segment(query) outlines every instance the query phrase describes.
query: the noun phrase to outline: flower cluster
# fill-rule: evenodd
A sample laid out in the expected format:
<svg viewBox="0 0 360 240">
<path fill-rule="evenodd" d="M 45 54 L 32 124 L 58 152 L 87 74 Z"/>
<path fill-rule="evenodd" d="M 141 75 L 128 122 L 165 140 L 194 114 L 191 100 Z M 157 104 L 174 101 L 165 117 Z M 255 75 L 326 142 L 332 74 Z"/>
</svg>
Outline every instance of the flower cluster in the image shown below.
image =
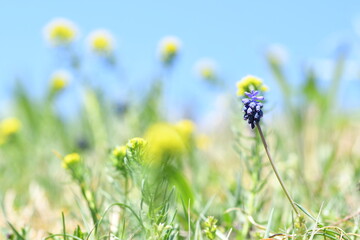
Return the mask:
<svg viewBox="0 0 360 240">
<path fill-rule="evenodd" d="M 237 83 L 237 95 L 240 96 L 244 96 L 246 92 L 255 91 L 261 91 L 263 92 L 268 91 L 268 87 L 262 83 L 264 82 L 259 78 L 252 75 L 248 75 L 244 77 L 238 82 Z"/>
<path fill-rule="evenodd" d="M 127 144 L 126 147 L 132 151 L 139 151 L 143 149 L 146 145 L 147 143 L 145 139 L 139 137 L 135 137 L 135 138 L 130 139 Z"/>
<path fill-rule="evenodd" d="M 208 216 L 210 217 L 207 217 L 203 224 L 205 234 L 208 239 L 212 240 L 216 238 L 217 225 L 217 219 L 216 219 L 212 216 Z"/>
<path fill-rule="evenodd" d="M 147 142 L 144 138 L 136 137 L 129 140 L 126 145 L 118 146 L 113 149 L 111 153 L 111 159 L 114 167 L 118 170 L 124 172 L 122 173 L 126 173 L 127 169 L 130 169 L 137 165 L 145 163 L 144 162 L 145 155 L 147 148 Z"/>
<path fill-rule="evenodd" d="M 262 109 L 263 105 L 262 103 L 257 101 L 265 100 L 263 96 L 258 96 L 259 92 L 257 91 L 252 90 L 250 93 L 246 92 L 245 93 L 245 94 L 248 98 L 241 99 L 244 105 L 243 111 L 244 113 L 244 120 L 247 120 L 250 125 L 252 129 L 254 129 L 256 124 L 260 122 L 260 120 L 263 115 Z"/>
<path fill-rule="evenodd" d="M 139 163 L 143 163 L 144 157 L 147 147 L 147 141 L 144 139 L 139 137 L 135 137 L 135 138 L 130 139 L 126 145 L 126 149 L 127 149 L 126 153 L 128 158 L 131 159 L 132 159 Z"/>
</svg>

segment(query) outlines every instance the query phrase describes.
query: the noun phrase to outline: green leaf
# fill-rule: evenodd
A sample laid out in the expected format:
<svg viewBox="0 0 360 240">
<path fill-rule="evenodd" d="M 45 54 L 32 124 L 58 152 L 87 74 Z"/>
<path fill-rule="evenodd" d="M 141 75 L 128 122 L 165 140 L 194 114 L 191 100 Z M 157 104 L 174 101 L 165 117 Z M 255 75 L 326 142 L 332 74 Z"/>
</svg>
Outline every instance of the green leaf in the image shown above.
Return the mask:
<svg viewBox="0 0 360 240">
<path fill-rule="evenodd" d="M 270 213 L 267 226 L 266 231 L 264 237 L 265 238 L 269 238 L 269 235 L 272 224 L 273 216 L 274 208 L 272 208 Z"/>
</svg>

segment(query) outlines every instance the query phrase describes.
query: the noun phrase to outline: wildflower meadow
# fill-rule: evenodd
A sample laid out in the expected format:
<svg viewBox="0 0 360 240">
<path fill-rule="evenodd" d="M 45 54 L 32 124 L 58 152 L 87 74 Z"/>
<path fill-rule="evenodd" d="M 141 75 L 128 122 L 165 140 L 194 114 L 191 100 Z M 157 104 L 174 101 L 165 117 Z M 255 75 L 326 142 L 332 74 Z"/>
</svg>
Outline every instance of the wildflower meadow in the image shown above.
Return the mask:
<svg viewBox="0 0 360 240">
<path fill-rule="evenodd" d="M 343 104 L 341 88 L 345 80 L 349 53 L 341 49 L 333 54 L 330 80 L 324 83 L 312 68 L 306 68 L 298 74 L 299 84 L 295 84 L 279 54 L 267 50 L 261 57 L 269 75 L 261 76 L 250 71 L 236 79 L 227 79 L 226 71 L 220 70 L 220 61 L 206 57 L 193 60 L 193 71 L 202 87 L 197 97 L 202 98 L 202 91 L 211 91 L 221 96 L 221 102 L 206 116 L 193 99 L 187 99 L 190 105 L 181 104 L 185 97 L 175 93 L 183 83 L 174 79 L 187 48 L 186 40 L 171 34 L 160 37 L 157 45 L 153 45 L 155 73 L 139 84 L 126 77 L 126 69 L 121 54 L 121 42 L 110 28 L 85 29 L 70 18 L 52 18 L 37 32 L 49 54 L 56 62 L 39 94 L 34 96 L 32 86 L 26 78 L 13 79 L 6 108 L 0 110 L 0 239 L 14 240 L 47 239 L 59 240 L 138 239 L 166 240 L 187 239 L 203 240 L 226 239 L 246 240 L 261 239 L 327 240 L 332 239 L 355 240 L 360 238 L 360 102 L 353 102 L 348 106 Z M 107 83 L 106 78 L 112 79 L 113 84 Z"/>
</svg>

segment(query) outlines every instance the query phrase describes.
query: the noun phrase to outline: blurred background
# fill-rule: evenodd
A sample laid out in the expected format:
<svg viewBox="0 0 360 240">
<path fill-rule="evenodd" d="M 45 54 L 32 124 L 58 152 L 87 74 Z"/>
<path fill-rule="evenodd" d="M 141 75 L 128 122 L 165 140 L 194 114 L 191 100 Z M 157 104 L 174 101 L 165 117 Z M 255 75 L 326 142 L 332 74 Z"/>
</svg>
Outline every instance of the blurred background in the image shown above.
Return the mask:
<svg viewBox="0 0 360 240">
<path fill-rule="evenodd" d="M 43 29 L 48 22 L 57 17 L 69 19 L 78 27 L 78 33 L 74 45 L 77 51 L 85 58 L 84 67 L 91 69 L 96 63 L 86 49 L 86 38 L 93 29 L 109 29 L 116 42 L 116 54 L 121 66 L 117 71 L 123 82 L 141 90 L 149 85 L 149 76 L 156 76 L 159 66 L 156 51 L 158 43 L 163 36 L 172 35 L 180 39 L 182 48 L 177 66 L 171 77 L 174 82 L 180 83 L 172 93 L 181 104 L 196 106 L 196 112 L 203 114 L 214 108 L 214 98 L 220 93 L 205 87 L 194 71 L 194 65 L 199 59 L 210 58 L 214 60 L 219 72 L 231 91 L 236 81 L 246 74 L 261 76 L 272 90 L 269 95 L 272 102 L 279 103 L 278 90 L 274 84 L 263 55 L 269 50 L 276 52 L 287 67 L 287 73 L 293 84 L 299 84 L 304 69 L 313 67 L 324 85 L 329 80 L 334 62 L 333 57 L 340 51 L 346 51 L 348 55 L 341 100 L 344 106 L 354 106 L 360 101 L 357 93 L 360 89 L 358 85 L 360 49 L 360 29 L 359 4 L 356 0 L 347 2 L 307 1 L 296 4 L 285 1 L 261 2 L 228 1 L 224 3 L 213 1 L 192 1 L 170 2 L 165 1 L 139 2 L 104 1 L 100 2 L 74 1 L 57 1 L 51 2 L 35 1 L 29 4 L 19 1 L 2 1 L 0 10 L 1 38 L 0 53 L 1 109 L 5 110 L 14 85 L 14 79 L 21 79 L 36 97 L 41 95 L 48 86 L 49 77 L 56 67 L 66 68 L 44 39 Z M 116 92 L 108 90 L 117 82 L 113 74 L 107 74 L 98 82 L 114 97 L 120 98 Z M 61 99 L 63 110 L 71 112 L 75 110 L 68 92 Z"/>
</svg>

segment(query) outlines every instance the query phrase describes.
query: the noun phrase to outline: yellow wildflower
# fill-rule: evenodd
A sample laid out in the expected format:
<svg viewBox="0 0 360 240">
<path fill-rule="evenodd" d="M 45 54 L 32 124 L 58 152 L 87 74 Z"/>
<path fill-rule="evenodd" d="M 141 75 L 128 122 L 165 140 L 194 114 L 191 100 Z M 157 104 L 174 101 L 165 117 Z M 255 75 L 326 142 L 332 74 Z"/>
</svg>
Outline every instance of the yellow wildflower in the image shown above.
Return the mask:
<svg viewBox="0 0 360 240">
<path fill-rule="evenodd" d="M 112 159 L 111 157 L 114 166 L 119 169 L 123 169 L 124 165 L 124 159 L 126 156 L 127 151 L 127 147 L 125 146 L 118 146 L 114 148 L 112 152 Z"/>
<path fill-rule="evenodd" d="M 184 138 L 185 141 L 188 141 L 193 133 L 195 128 L 195 124 L 191 120 L 185 119 L 184 119 L 175 124 L 175 127 L 183 138 Z"/>
<path fill-rule="evenodd" d="M 0 134 L 4 140 L 5 139 L 8 137 L 18 132 L 21 128 L 21 122 L 16 118 L 7 118 L 0 122 Z"/>
<path fill-rule="evenodd" d="M 50 81 L 51 81 L 51 88 L 52 90 L 57 92 L 65 88 L 69 84 L 71 77 L 70 73 L 64 70 L 58 70 L 52 74 Z"/>
<path fill-rule="evenodd" d="M 195 65 L 195 69 L 198 75 L 202 78 L 206 80 L 213 80 L 217 78 L 216 67 L 216 66 L 215 62 L 211 59 L 200 59 Z"/>
<path fill-rule="evenodd" d="M 44 33 L 46 38 L 52 45 L 57 46 L 64 46 L 72 43 L 75 39 L 77 35 L 77 30 L 75 25 L 70 21 L 66 19 L 60 18 L 58 18 L 53 20 L 45 26 Z"/>
<path fill-rule="evenodd" d="M 177 55 L 180 49 L 180 45 L 181 45 L 180 41 L 177 37 L 171 36 L 167 36 L 162 39 L 159 44 L 159 52 L 161 60 L 166 64 L 171 64 L 174 59 Z"/>
<path fill-rule="evenodd" d="M 117 148 L 116 146 L 112 152 L 112 154 L 115 158 L 119 159 L 123 159 L 126 155 L 127 146 L 126 148 L 126 146 L 117 146 Z"/>
<path fill-rule="evenodd" d="M 71 153 L 67 155 L 63 158 L 63 160 L 62 164 L 63 168 L 67 169 L 76 164 L 80 162 L 81 158 L 79 154 L 77 153 Z"/>
<path fill-rule="evenodd" d="M 148 142 L 148 159 L 156 163 L 160 163 L 163 160 L 165 160 L 170 157 L 176 157 L 181 155 L 186 152 L 186 145 L 183 138 L 177 129 L 173 125 L 166 123 L 156 123 L 149 127 L 145 134 L 145 138 Z"/>
<path fill-rule="evenodd" d="M 129 140 L 126 146 L 128 151 L 127 152 L 129 159 L 132 159 L 140 163 L 143 161 L 143 157 L 146 149 L 147 143 L 148 142 L 144 139 L 139 137 L 136 137 Z"/>
<path fill-rule="evenodd" d="M 268 87 L 262 83 L 264 82 L 259 78 L 251 75 L 247 75 L 238 82 L 237 83 L 237 94 L 238 96 L 242 96 L 246 93 L 244 92 L 251 92 L 251 90 L 257 90 L 264 91 L 268 91 Z"/>
<path fill-rule="evenodd" d="M 88 41 L 90 49 L 95 53 L 99 54 L 100 55 L 108 55 L 112 53 L 114 49 L 114 39 L 111 33 L 106 30 L 96 30 L 89 34 Z"/>
<path fill-rule="evenodd" d="M 135 137 L 135 138 L 130 139 L 127 144 L 127 146 L 129 149 L 142 148 L 146 146 L 147 142 L 145 139 L 139 137 Z"/>
</svg>

